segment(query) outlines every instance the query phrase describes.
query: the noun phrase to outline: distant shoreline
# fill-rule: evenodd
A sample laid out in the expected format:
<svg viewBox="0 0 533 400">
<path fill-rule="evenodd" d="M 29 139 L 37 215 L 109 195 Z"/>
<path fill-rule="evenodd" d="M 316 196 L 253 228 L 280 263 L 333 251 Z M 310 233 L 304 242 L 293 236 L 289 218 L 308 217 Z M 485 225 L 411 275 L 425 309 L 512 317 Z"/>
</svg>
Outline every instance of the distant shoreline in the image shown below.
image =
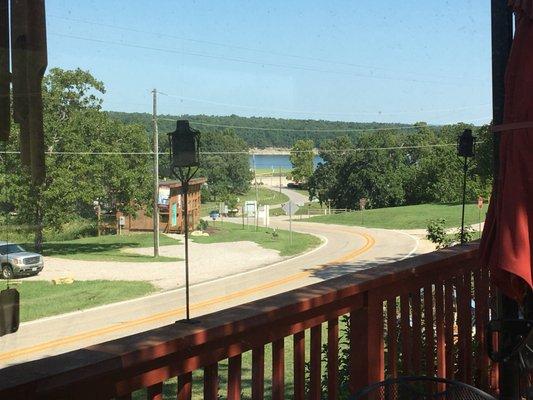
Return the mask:
<svg viewBox="0 0 533 400">
<path fill-rule="evenodd" d="M 249 149 L 249 153 L 250 155 L 254 154 L 261 155 L 290 155 L 291 148 L 280 148 L 268 147 L 266 148 L 251 148 Z M 318 154 L 318 149 L 313 149 L 313 154 Z"/>
</svg>

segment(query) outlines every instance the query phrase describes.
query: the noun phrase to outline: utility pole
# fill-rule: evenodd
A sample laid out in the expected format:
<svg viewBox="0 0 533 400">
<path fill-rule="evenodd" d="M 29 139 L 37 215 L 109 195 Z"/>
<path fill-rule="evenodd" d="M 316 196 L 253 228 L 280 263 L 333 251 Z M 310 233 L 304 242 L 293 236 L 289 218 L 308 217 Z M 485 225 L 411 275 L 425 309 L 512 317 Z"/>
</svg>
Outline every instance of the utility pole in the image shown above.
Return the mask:
<svg viewBox="0 0 533 400">
<path fill-rule="evenodd" d="M 152 120 L 153 124 L 153 135 L 154 169 L 154 173 L 153 214 L 153 224 L 154 246 L 154 257 L 159 257 L 159 210 L 158 206 L 159 196 L 159 160 L 158 137 L 157 110 L 157 90 L 154 88 L 152 92 L 153 96 L 153 116 Z"/>
<path fill-rule="evenodd" d="M 255 153 L 252 154 L 253 160 L 254 175 L 255 191 L 256 197 L 255 216 L 255 229 L 257 232 L 258 228 L 258 217 L 259 205 L 258 200 L 259 196 L 258 195 L 257 176 L 256 170 Z"/>
<path fill-rule="evenodd" d="M 282 178 L 281 180 L 282 170 L 280 165 L 279 167 L 279 191 L 281 194 L 282 190 Z"/>
</svg>

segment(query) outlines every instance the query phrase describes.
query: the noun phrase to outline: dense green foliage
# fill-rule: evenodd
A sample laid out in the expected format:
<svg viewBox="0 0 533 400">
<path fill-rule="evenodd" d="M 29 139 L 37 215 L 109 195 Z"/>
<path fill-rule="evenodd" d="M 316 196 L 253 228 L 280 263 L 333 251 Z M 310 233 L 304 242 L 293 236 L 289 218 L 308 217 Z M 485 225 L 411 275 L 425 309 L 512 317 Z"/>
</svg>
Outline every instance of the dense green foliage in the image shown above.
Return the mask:
<svg viewBox="0 0 533 400">
<path fill-rule="evenodd" d="M 325 203 L 330 199 L 334 208 L 359 209 L 359 198 L 368 198 L 367 208 L 392 207 L 411 204 L 459 202 L 462 198 L 463 160 L 457 156 L 455 144 L 458 136 L 467 126 L 463 124 L 444 126 L 437 131 L 424 124 L 419 124 L 416 132 L 388 131 L 362 134 L 355 142 L 346 136 L 322 142 L 319 153 L 326 162 L 319 165 L 309 180 L 310 195 Z M 478 150 L 474 159 L 469 160 L 468 171 L 467 199 L 472 200 L 480 195 L 487 197 L 490 192 L 491 174 L 491 159 L 492 145 L 490 132 L 484 127 L 477 130 L 478 142 Z"/>
<path fill-rule="evenodd" d="M 236 115 L 222 116 L 194 115 L 161 115 L 159 121 L 160 132 L 172 132 L 175 128 L 174 119 L 189 119 L 193 127 L 203 131 L 223 131 L 230 128 L 252 148 L 291 148 L 297 140 L 308 139 L 313 141 L 314 147 L 318 147 L 323 140 L 336 138 L 340 135 L 345 135 L 354 140 L 365 130 L 383 129 L 390 128 L 406 127 L 410 125 L 393 123 L 380 123 L 374 122 L 368 123 L 316 120 L 306 120 L 262 117 L 241 117 Z M 123 122 L 143 125 L 147 131 L 151 131 L 152 115 L 144 113 L 109 112 L 109 115 Z"/>
<path fill-rule="evenodd" d="M 236 195 L 246 193 L 249 188 L 253 175 L 250 169 L 248 157 L 248 148 L 244 140 L 240 138 L 231 130 L 221 131 L 223 132 L 211 131 L 203 132 L 201 141 L 203 154 L 200 159 L 200 168 L 197 175 L 207 177 L 207 187 L 203 194 L 206 200 L 227 200 L 232 195 Z"/>
<path fill-rule="evenodd" d="M 49 152 L 46 158 L 46 179 L 42 187 L 33 187 L 27 167 L 21 164 L 19 154 L 3 154 L 0 175 L 4 197 L 2 203 L 3 210 L 13 212 L 13 223 L 29 225 L 35 227 L 35 243 L 38 250 L 42 245 L 42 234 L 44 226 L 58 229 L 67 222 L 75 218 L 95 218 L 94 202 L 99 202 L 104 210 L 131 212 L 133 204 L 144 204 L 149 201 L 151 184 L 150 169 L 150 157 L 135 155 L 111 154 L 93 154 L 98 153 L 133 152 L 148 152 L 150 148 L 148 138 L 143 128 L 138 125 L 127 125 L 109 117 L 106 113 L 100 111 L 101 100 L 97 96 L 105 92 L 104 84 L 98 81 L 87 72 L 81 70 L 67 71 L 55 68 L 44 79 L 43 90 L 45 144 Z M 17 128 L 14 124 L 12 139 L 7 145 L 7 151 L 17 151 L 19 147 Z"/>
<path fill-rule="evenodd" d="M 291 174 L 293 180 L 297 182 L 306 182 L 313 173 L 313 161 L 314 155 L 313 150 L 314 144 L 312 140 L 297 140 L 292 147 L 290 155 L 290 161 L 293 166 Z"/>
</svg>

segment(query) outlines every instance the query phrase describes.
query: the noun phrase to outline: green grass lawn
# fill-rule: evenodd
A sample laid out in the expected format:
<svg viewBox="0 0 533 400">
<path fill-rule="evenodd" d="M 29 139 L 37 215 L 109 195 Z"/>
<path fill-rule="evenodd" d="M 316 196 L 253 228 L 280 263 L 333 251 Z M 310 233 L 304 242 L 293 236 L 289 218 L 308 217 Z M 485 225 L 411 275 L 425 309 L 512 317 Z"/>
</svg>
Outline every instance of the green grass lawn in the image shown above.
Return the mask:
<svg viewBox="0 0 533 400">
<path fill-rule="evenodd" d="M 154 286 L 148 282 L 132 281 L 77 281 L 71 284 L 55 285 L 51 282 L 37 281 L 24 281 L 15 286 L 20 292 L 20 304 L 21 321 L 23 322 L 45 317 L 93 307 L 143 296 L 155 291 Z"/>
<path fill-rule="evenodd" d="M 290 199 L 286 195 L 277 191 L 262 187 L 258 185 L 257 191 L 257 195 L 258 201 L 260 205 L 271 205 L 285 203 Z M 251 201 L 256 200 L 256 192 L 255 187 L 252 186 L 250 190 L 246 194 L 239 196 L 242 204 L 245 201 Z"/>
<path fill-rule="evenodd" d="M 137 234 L 110 235 L 82 238 L 74 240 L 64 241 L 45 242 L 43 249 L 44 256 L 51 256 L 76 260 L 97 261 L 141 262 L 164 262 L 176 261 L 180 258 L 166 257 L 156 257 L 124 252 L 123 250 L 129 248 L 136 248 L 149 247 L 153 246 L 153 237 L 151 233 L 139 233 Z M 179 241 L 160 234 L 160 246 L 171 245 L 180 243 Z M 32 248 L 29 244 L 26 248 Z"/>
<path fill-rule="evenodd" d="M 259 205 L 271 205 L 286 203 L 289 199 L 286 195 L 277 191 L 269 189 L 264 187 L 258 186 L 257 191 L 257 197 L 259 201 Z M 206 202 L 201 204 L 201 217 L 207 217 L 212 210 L 218 210 L 219 202 Z M 241 205 L 246 201 L 251 201 L 256 200 L 256 191 L 253 185 L 247 193 L 238 196 L 240 204 Z"/>
<path fill-rule="evenodd" d="M 255 242 L 262 247 L 279 251 L 281 256 L 289 256 L 298 254 L 317 246 L 321 243 L 320 239 L 312 235 L 293 232 L 293 239 L 291 245 L 289 231 L 281 230 L 277 230 L 278 237 L 274 237 L 271 229 L 260 227 L 256 230 L 253 219 L 250 219 L 250 225 L 245 225 L 243 230 L 242 225 L 234 223 L 217 221 L 215 225 L 210 223 L 210 237 L 192 237 L 192 240 L 198 243 L 206 243 L 204 244 L 226 242 L 249 241 Z"/>
<path fill-rule="evenodd" d="M 280 169 L 275 167 L 273 172 L 272 173 L 272 168 L 257 168 L 256 171 L 257 176 L 268 177 L 272 176 L 276 177 L 280 177 Z M 284 177 L 289 173 L 293 170 L 290 168 L 281 168 L 281 177 Z"/>
<path fill-rule="evenodd" d="M 447 228 L 458 227 L 461 223 L 461 205 L 435 204 L 424 204 L 420 205 L 364 210 L 363 218 L 360 211 L 331 215 L 315 216 L 307 221 L 334 224 L 363 226 L 370 227 L 392 229 L 423 229 L 427 228 L 427 224 L 430 219 L 445 218 Z M 479 210 L 475 204 L 467 204 L 465 212 L 465 221 L 467 225 L 479 223 Z M 487 208 L 485 207 L 481 213 L 481 219 L 484 220 Z"/>
</svg>

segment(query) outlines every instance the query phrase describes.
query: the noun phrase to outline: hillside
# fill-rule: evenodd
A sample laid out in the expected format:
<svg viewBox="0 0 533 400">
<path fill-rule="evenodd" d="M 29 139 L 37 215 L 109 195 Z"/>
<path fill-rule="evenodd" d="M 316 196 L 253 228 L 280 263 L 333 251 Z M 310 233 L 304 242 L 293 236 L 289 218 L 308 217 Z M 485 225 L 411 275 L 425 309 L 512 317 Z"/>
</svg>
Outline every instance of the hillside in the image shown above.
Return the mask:
<svg viewBox="0 0 533 400">
<path fill-rule="evenodd" d="M 245 140 L 249 147 L 262 149 L 267 147 L 280 148 L 290 148 L 297 139 L 312 139 L 317 147 L 323 140 L 337 137 L 343 135 L 348 135 L 353 139 L 361 134 L 365 130 L 384 129 L 391 128 L 406 127 L 410 125 L 395 123 L 365 123 L 317 120 L 306 120 L 258 117 L 242 117 L 234 115 L 226 116 L 186 115 L 177 116 L 167 115 L 160 115 L 159 128 L 160 133 L 173 131 L 175 127 L 173 120 L 180 119 L 188 119 L 192 122 L 196 122 L 193 127 L 206 131 L 215 131 L 229 129 L 234 130 L 237 135 Z M 114 112 L 107 112 L 111 117 L 126 123 L 135 123 L 144 126 L 148 133 L 152 131 L 151 115 L 147 113 L 136 113 Z"/>
</svg>

